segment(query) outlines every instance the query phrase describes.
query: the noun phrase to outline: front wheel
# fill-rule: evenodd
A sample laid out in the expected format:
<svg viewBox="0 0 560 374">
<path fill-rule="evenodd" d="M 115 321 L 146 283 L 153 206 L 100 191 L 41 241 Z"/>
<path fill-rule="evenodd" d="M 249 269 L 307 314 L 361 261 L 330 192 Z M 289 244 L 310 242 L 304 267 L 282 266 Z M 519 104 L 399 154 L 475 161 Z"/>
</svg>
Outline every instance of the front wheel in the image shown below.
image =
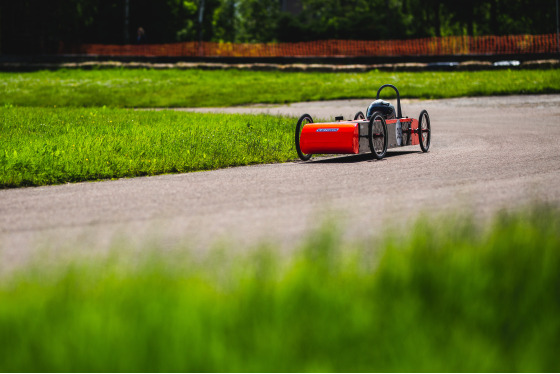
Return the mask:
<svg viewBox="0 0 560 374">
<path fill-rule="evenodd" d="M 295 137 L 295 142 L 296 150 L 300 159 L 303 161 L 308 161 L 312 156 L 312 154 L 304 154 L 301 150 L 300 143 L 301 131 L 304 125 L 309 123 L 313 123 L 313 121 L 312 117 L 308 114 L 303 114 L 299 119 L 296 126 Z"/>
<path fill-rule="evenodd" d="M 356 113 L 353 119 L 354 120 L 364 120 L 365 118 L 365 116 L 362 111 L 360 111 Z"/>
<path fill-rule="evenodd" d="M 422 110 L 420 114 L 419 119 L 418 131 L 420 147 L 423 152 L 427 152 L 430 146 L 431 134 L 430 119 L 427 110 Z"/>
<path fill-rule="evenodd" d="M 369 128 L 368 137 L 369 141 L 370 149 L 373 155 L 377 160 L 382 159 L 386 155 L 388 144 L 387 127 L 386 122 L 384 118 L 379 111 L 372 114 L 369 124 Z"/>
</svg>

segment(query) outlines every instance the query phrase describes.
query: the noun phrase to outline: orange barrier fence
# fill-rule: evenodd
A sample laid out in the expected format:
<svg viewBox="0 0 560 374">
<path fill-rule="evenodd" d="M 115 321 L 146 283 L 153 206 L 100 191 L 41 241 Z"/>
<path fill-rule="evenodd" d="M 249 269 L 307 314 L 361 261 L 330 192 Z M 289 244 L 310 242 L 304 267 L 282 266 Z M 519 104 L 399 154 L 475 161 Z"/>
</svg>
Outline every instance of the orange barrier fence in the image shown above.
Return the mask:
<svg viewBox="0 0 560 374">
<path fill-rule="evenodd" d="M 72 47 L 62 45 L 58 53 L 65 54 L 71 53 L 76 54 L 114 56 L 143 56 L 200 57 L 356 57 L 379 56 L 423 56 L 501 54 L 548 53 L 558 52 L 558 42 L 556 34 L 540 35 L 477 36 L 455 36 L 400 40 L 361 41 L 355 40 L 330 40 L 294 43 L 241 43 L 191 42 L 160 44 L 132 45 L 117 45 L 85 44 Z"/>
</svg>

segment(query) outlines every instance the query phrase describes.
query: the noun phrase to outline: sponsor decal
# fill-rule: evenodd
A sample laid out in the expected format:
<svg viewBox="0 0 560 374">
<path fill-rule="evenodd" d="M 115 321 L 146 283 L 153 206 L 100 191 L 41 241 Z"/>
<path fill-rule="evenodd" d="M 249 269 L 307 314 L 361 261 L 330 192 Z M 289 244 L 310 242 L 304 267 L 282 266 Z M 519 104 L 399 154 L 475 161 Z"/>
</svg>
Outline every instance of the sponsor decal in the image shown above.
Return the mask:
<svg viewBox="0 0 560 374">
<path fill-rule="evenodd" d="M 340 129 L 338 128 L 320 128 L 315 131 L 317 132 L 336 132 Z"/>
</svg>

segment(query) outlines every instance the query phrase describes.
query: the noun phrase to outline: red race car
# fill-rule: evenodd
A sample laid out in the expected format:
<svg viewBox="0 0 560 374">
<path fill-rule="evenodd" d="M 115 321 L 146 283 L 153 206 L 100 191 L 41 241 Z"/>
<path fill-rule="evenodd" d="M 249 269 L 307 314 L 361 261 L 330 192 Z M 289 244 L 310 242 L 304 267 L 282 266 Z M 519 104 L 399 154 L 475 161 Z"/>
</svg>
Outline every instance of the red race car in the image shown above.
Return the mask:
<svg viewBox="0 0 560 374">
<path fill-rule="evenodd" d="M 306 161 L 310 159 L 313 154 L 359 154 L 371 152 L 376 159 L 381 159 L 386 155 L 387 149 L 411 145 L 420 145 L 422 152 L 427 152 L 429 148 L 431 135 L 430 120 L 427 110 L 422 110 L 418 119 L 410 118 L 402 116 L 399 91 L 394 85 L 384 84 L 377 92 L 377 99 L 369 105 L 365 116 L 361 111 L 355 115 L 353 120 L 345 120 L 341 117 L 335 117 L 335 122 L 315 123 L 309 114 L 305 114 L 300 117 L 296 126 L 295 143 L 297 152 L 301 160 Z M 389 103 L 379 99 L 381 91 L 387 87 L 391 87 L 396 91 L 397 99 L 397 110 Z"/>
</svg>

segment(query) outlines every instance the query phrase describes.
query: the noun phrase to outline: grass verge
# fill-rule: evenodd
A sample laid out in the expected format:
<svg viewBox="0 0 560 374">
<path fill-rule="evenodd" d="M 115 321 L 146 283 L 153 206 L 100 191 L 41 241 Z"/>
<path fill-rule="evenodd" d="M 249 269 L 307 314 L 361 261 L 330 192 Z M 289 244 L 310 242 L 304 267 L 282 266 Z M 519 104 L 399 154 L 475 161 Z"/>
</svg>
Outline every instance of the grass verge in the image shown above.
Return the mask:
<svg viewBox="0 0 560 374">
<path fill-rule="evenodd" d="M 227 70 L 208 71 L 200 70 L 143 70 L 107 69 L 103 70 L 66 70 L 19 73 L 0 72 L 0 105 L 35 106 L 65 106 L 92 107 L 97 106 L 126 107 L 221 107 L 257 103 L 280 103 L 349 98 L 373 98 L 381 85 L 387 83 L 395 84 L 401 91 L 402 98 L 439 98 L 512 94 L 540 94 L 560 92 L 560 70 L 508 70 L 465 72 L 388 72 L 373 71 L 364 73 L 266 72 Z M 386 92 L 387 97 L 393 93 Z"/>
<path fill-rule="evenodd" d="M 0 107 L 0 143 L 0 188 L 42 185 L 179 172 L 186 172 L 260 163 L 280 162 L 297 158 L 293 140 L 294 120 L 289 118 L 263 115 L 223 115 L 165 111 L 136 111 L 128 109 L 91 108 L 46 108 Z"/>
<path fill-rule="evenodd" d="M 560 210 L 543 206 L 518 213 L 501 214 L 487 227 L 478 226 L 473 219 L 419 220 L 410 231 L 351 245 L 343 241 L 331 226 L 311 235 L 296 256 L 285 258 L 272 248 L 256 250 L 243 259 L 227 257 L 227 248 L 201 260 L 182 250 L 171 253 L 155 249 L 143 259 L 117 255 L 106 261 L 77 261 L 69 266 L 25 268 L 0 281 L 0 370 L 4 372 L 230 372 L 323 371 L 356 372 L 559 372 L 557 349 L 560 343 Z"/>
</svg>

